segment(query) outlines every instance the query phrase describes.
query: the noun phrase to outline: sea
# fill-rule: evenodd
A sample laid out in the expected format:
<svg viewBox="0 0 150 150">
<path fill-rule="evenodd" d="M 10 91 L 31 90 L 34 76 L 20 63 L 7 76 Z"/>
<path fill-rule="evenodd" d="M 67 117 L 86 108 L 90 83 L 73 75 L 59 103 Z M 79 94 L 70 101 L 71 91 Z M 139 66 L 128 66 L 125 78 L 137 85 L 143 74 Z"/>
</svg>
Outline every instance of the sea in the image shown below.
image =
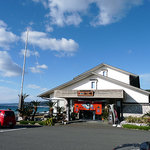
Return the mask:
<svg viewBox="0 0 150 150">
<path fill-rule="evenodd" d="M 10 109 L 14 111 L 17 116 L 18 112 L 17 110 L 18 108 L 18 103 L 3 103 L 5 104 L 0 104 L 0 110 L 5 110 Z M 38 106 L 37 112 L 42 113 L 49 111 L 49 107 L 47 106 Z"/>
</svg>

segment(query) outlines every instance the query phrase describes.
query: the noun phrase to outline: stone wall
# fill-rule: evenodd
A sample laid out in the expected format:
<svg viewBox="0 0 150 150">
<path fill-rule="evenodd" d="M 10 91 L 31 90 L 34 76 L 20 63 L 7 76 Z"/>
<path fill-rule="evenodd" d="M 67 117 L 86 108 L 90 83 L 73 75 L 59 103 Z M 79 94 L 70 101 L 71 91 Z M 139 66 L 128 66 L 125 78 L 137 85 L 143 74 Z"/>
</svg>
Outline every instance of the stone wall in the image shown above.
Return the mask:
<svg viewBox="0 0 150 150">
<path fill-rule="evenodd" d="M 148 112 L 150 112 L 150 104 L 123 104 L 123 112 L 124 116 L 141 116 Z"/>
</svg>

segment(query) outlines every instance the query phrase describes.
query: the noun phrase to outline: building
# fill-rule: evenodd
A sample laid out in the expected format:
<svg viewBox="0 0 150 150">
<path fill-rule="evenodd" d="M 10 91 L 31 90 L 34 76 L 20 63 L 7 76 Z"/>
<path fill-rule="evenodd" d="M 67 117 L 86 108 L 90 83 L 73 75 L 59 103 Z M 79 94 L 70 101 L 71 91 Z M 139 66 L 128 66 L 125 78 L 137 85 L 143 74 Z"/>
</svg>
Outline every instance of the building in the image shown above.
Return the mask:
<svg viewBox="0 0 150 150">
<path fill-rule="evenodd" d="M 48 98 L 54 101 L 58 101 L 57 105 L 66 107 L 67 119 L 70 120 L 72 112 L 78 113 L 78 118 L 91 119 L 95 120 L 96 119 L 100 120 L 101 110 L 108 104 L 114 104 L 116 108 L 119 118 L 127 116 L 132 115 L 140 116 L 150 111 L 150 92 L 140 89 L 140 81 L 139 76 L 123 70 L 117 68 L 106 64 L 101 64 L 77 76 L 70 81 L 37 96 L 44 98 Z"/>
</svg>

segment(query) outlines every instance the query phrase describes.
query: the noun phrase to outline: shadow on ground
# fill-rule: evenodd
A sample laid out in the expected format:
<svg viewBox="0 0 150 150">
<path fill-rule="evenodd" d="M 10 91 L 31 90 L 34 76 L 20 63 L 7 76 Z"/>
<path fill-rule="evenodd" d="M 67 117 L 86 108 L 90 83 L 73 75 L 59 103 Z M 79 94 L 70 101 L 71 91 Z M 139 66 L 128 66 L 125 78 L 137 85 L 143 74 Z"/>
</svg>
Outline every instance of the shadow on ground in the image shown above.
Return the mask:
<svg viewBox="0 0 150 150">
<path fill-rule="evenodd" d="M 139 143 L 127 144 L 125 144 L 118 146 L 112 150 L 132 150 L 130 149 L 139 150 L 150 150 L 150 142 L 144 142 L 140 144 Z"/>
</svg>

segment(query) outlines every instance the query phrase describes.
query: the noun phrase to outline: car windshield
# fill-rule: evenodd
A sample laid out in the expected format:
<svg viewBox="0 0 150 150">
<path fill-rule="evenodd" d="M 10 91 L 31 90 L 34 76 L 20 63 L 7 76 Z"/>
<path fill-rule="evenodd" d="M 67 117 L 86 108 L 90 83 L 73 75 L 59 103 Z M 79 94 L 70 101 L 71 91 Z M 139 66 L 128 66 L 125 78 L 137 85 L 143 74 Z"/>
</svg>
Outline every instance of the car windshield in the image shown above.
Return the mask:
<svg viewBox="0 0 150 150">
<path fill-rule="evenodd" d="M 14 116 L 14 112 L 12 111 L 6 111 L 5 114 L 6 118 L 8 116 Z"/>
</svg>

